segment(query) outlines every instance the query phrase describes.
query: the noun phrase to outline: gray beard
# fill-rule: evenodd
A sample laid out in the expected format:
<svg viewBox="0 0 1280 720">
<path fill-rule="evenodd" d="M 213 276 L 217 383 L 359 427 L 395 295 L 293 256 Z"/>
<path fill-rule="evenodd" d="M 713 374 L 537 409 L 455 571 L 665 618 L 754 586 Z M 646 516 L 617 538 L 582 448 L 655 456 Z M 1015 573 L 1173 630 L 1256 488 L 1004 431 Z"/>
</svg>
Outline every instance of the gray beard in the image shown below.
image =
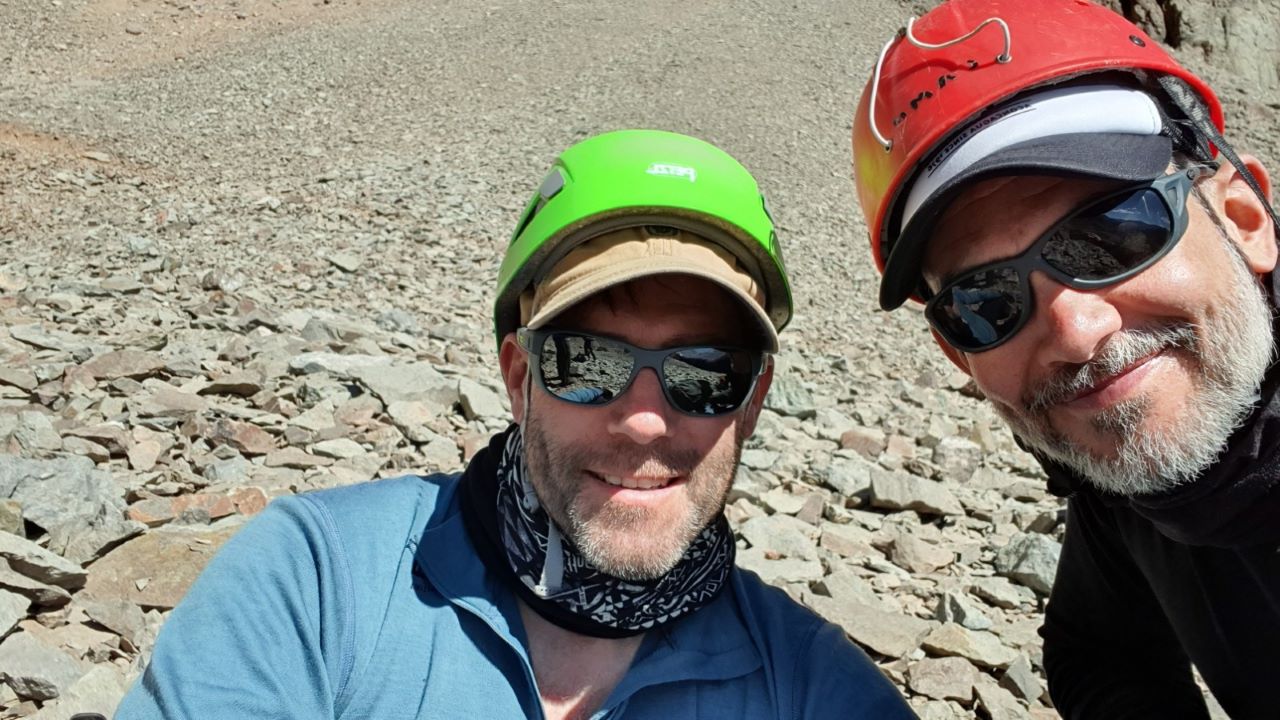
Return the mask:
<svg viewBox="0 0 1280 720">
<path fill-rule="evenodd" d="M 1272 313 L 1263 289 L 1233 244 L 1226 240 L 1233 263 L 1232 293 L 1220 314 L 1209 316 L 1200 328 L 1184 323 L 1117 333 L 1093 360 L 1048 381 L 1019 409 L 997 404 L 996 409 L 1025 443 L 1046 458 L 1066 466 L 1097 489 L 1122 496 L 1162 493 L 1195 480 L 1221 455 L 1232 432 L 1246 419 L 1257 400 L 1262 379 L 1273 355 Z M 1143 429 L 1153 399 L 1147 394 L 1108 407 L 1093 419 L 1094 428 L 1117 439 L 1115 457 L 1098 458 L 1048 425 L 1046 409 L 1147 356 L 1162 350 L 1172 350 L 1193 361 L 1200 372 L 1193 377 L 1195 393 L 1185 414 L 1171 433 Z"/>
</svg>

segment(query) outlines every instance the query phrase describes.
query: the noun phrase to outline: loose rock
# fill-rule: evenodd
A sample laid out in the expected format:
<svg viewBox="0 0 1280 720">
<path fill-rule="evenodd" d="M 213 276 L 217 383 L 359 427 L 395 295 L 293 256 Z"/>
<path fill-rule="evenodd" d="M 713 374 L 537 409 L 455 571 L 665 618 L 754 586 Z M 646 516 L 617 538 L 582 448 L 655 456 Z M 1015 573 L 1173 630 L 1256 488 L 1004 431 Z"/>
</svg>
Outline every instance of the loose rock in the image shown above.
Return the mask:
<svg viewBox="0 0 1280 720">
<path fill-rule="evenodd" d="M 84 674 L 85 668 L 65 653 L 40 641 L 28 632 L 16 632 L 0 643 L 0 679 L 6 682 L 19 697 L 39 701 L 52 700 L 65 692 Z"/>
<path fill-rule="evenodd" d="M 971 631 L 955 623 L 944 623 L 923 639 L 922 645 L 927 651 L 944 656 L 956 656 L 966 658 L 981 666 L 991 668 L 1007 668 L 1018 656 L 1016 652 L 1004 646 L 996 635 L 980 631 Z"/>
<path fill-rule="evenodd" d="M 817 533 L 816 529 L 804 522 L 785 515 L 768 515 L 748 520 L 740 529 L 741 534 L 755 547 L 767 553 L 772 552 L 781 557 L 798 558 L 804 560 L 816 560 L 817 556 L 813 540 Z"/>
<path fill-rule="evenodd" d="M 31 603 L 31 599 L 19 594 L 0 589 L 0 638 L 5 635 L 16 626 L 18 622 L 24 618 Z"/>
<path fill-rule="evenodd" d="M 912 665 L 908 672 L 908 685 L 913 691 L 929 697 L 941 700 L 956 700 L 967 704 L 973 699 L 974 687 L 980 672 L 967 660 L 957 657 L 927 658 Z"/>
<path fill-rule="evenodd" d="M 964 509 L 952 493 L 940 484 L 898 472 L 891 472 L 875 468 L 872 473 L 871 494 L 872 506 L 897 510 L 914 510 L 929 514 L 954 515 L 964 515 Z"/>
<path fill-rule="evenodd" d="M 949 622 L 957 623 L 970 630 L 986 630 L 991 628 L 993 624 L 992 620 L 978 608 L 976 604 L 960 593 L 952 592 L 946 592 L 939 600 L 935 610 L 934 618 L 944 623 Z"/>
<path fill-rule="evenodd" d="M 1046 595 L 1051 591 L 1056 572 L 1058 559 L 1061 549 L 1061 545 L 1047 536 L 1035 533 L 1017 535 L 1003 548 L 996 554 L 995 565 L 996 569 L 1000 574 Z"/>
<path fill-rule="evenodd" d="M 893 613 L 854 603 L 841 603 L 829 598 L 815 596 L 811 603 L 812 607 L 827 618 L 840 625 L 855 642 L 879 654 L 894 657 L 902 657 L 919 647 L 922 638 L 929 633 L 934 623 L 897 613 Z"/>
<path fill-rule="evenodd" d="M 87 578 L 86 572 L 79 566 L 31 542 L 8 533 L 0 533 L 0 557 L 15 571 L 37 581 L 70 590 L 74 590 L 83 586 Z"/>
<path fill-rule="evenodd" d="M 952 552 L 939 547 L 934 544 L 926 542 L 912 535 L 901 534 L 894 538 L 890 558 L 894 563 L 914 573 L 931 573 L 950 564 L 954 557 Z"/>
<path fill-rule="evenodd" d="M 1000 677 L 999 682 L 1000 686 L 1026 701 L 1033 702 L 1039 699 L 1044 692 L 1044 688 L 1025 656 L 1019 655 Z"/>
</svg>

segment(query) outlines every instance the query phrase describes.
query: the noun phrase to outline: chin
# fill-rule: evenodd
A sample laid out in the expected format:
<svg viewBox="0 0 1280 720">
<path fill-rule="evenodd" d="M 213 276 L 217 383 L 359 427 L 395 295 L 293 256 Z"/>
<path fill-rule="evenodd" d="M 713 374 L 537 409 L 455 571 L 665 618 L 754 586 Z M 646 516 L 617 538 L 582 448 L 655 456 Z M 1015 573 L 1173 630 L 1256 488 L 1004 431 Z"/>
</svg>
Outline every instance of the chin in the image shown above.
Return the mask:
<svg viewBox="0 0 1280 720">
<path fill-rule="evenodd" d="M 628 580 L 652 580 L 663 576 L 679 563 L 692 540 L 702 528 L 696 526 L 690 513 L 683 513 L 683 517 L 671 517 L 666 513 L 630 508 L 605 506 L 588 518 L 570 518 L 570 538 L 586 560 L 605 573 Z"/>
<path fill-rule="evenodd" d="M 1065 434 L 1050 432 L 1044 433 L 1023 424 L 1024 441 L 1051 459 L 1066 465 L 1092 486 L 1107 493 L 1124 496 L 1152 495 L 1164 493 L 1195 481 L 1219 455 L 1231 430 L 1238 421 L 1238 414 L 1216 417 L 1211 413 L 1190 413 L 1179 422 L 1172 422 L 1154 411 L 1153 402 L 1146 398 L 1137 398 L 1111 407 L 1095 416 L 1085 432 L 1088 440 L 1079 440 Z"/>
<path fill-rule="evenodd" d="M 612 576 L 633 581 L 655 580 L 669 573 L 681 560 L 686 548 L 666 544 L 650 543 L 643 547 L 627 546 L 624 538 L 611 538 L 620 542 L 609 542 L 603 543 L 590 552 L 584 550 L 583 555 L 596 568 Z"/>
</svg>

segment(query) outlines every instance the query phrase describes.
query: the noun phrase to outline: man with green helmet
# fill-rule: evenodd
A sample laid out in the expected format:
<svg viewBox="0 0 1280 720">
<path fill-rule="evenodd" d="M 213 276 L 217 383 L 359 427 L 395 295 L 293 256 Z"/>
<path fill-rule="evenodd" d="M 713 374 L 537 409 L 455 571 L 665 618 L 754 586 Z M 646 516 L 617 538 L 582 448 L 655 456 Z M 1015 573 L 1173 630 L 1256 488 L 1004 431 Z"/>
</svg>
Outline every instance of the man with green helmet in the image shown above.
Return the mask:
<svg viewBox="0 0 1280 720">
<path fill-rule="evenodd" d="M 494 317 L 500 367 L 516 421 L 456 475 L 395 479 L 277 500 L 217 556 L 162 631 L 151 663 L 116 718 L 541 718 L 911 718 L 912 713 L 896 690 L 841 630 L 734 565 L 735 540 L 722 512 L 744 441 L 752 432 L 772 377 L 771 355 L 791 314 L 789 287 L 771 221 L 753 177 L 732 158 L 707 143 L 674 133 L 623 130 L 586 139 L 560 156 L 522 215 L 501 268 Z"/>
</svg>

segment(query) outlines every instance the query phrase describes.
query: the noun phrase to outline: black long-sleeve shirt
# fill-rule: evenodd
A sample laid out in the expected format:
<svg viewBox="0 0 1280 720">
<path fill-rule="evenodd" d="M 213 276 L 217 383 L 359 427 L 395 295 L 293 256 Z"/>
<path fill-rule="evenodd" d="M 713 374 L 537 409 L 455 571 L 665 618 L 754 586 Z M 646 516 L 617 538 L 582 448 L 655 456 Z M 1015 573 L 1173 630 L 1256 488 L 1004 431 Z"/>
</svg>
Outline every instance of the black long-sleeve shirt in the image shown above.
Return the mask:
<svg viewBox="0 0 1280 720">
<path fill-rule="evenodd" d="M 1228 548 L 1188 544 L 1173 540 L 1123 501 L 1105 500 L 1088 489 L 1081 489 L 1070 498 L 1066 537 L 1043 629 L 1045 663 L 1051 695 L 1065 719 L 1208 719 L 1208 711 L 1193 680 L 1190 663 L 1194 663 L 1225 710 L 1236 720 L 1280 719 L 1280 554 L 1275 543 Z M 1270 521 L 1280 526 L 1280 515 Z"/>
</svg>

